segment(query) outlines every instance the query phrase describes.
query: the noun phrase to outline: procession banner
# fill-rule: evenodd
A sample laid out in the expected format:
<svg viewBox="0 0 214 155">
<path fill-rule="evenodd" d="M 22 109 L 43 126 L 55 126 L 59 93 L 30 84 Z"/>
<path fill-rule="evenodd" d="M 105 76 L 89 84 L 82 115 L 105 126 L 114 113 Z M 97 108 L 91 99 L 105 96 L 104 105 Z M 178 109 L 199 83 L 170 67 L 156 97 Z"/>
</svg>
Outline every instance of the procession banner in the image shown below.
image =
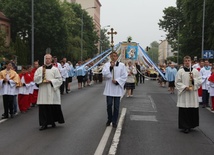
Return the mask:
<svg viewBox="0 0 214 155">
<path fill-rule="evenodd" d="M 130 43 L 127 45 L 126 52 L 126 59 L 137 60 L 138 56 L 138 47 L 137 43 Z"/>
</svg>

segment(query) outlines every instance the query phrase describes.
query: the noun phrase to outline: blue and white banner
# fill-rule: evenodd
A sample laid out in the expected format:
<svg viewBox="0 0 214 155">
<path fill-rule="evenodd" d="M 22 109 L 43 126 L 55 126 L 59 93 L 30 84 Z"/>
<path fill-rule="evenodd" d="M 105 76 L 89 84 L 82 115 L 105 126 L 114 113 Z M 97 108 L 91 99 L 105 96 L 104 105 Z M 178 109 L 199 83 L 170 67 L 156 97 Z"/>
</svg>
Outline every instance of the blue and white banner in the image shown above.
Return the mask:
<svg viewBox="0 0 214 155">
<path fill-rule="evenodd" d="M 138 56 L 138 46 L 128 45 L 126 51 L 126 59 L 128 59 L 137 60 Z"/>
</svg>

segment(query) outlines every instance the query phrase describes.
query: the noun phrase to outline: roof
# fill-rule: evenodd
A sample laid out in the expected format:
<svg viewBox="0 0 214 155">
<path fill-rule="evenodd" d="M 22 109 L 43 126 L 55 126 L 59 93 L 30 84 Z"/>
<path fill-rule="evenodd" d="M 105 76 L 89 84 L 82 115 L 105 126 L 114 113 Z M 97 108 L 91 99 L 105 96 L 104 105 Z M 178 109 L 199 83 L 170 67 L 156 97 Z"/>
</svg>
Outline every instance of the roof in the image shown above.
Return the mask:
<svg viewBox="0 0 214 155">
<path fill-rule="evenodd" d="M 99 0 L 96 0 L 98 4 L 99 6 L 100 4 L 100 8 L 102 6 Z"/>
<path fill-rule="evenodd" d="M 10 21 L 9 18 L 8 18 L 3 14 L 4 13 L 0 11 L 0 20 L 9 21 Z"/>
</svg>

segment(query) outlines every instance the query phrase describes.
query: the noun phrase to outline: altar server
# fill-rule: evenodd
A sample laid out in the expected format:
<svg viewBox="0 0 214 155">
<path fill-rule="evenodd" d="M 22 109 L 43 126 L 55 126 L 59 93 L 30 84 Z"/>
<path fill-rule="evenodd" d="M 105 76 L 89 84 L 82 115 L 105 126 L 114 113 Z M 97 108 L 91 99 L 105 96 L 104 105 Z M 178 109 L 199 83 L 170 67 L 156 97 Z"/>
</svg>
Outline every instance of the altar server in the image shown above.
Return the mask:
<svg viewBox="0 0 214 155">
<path fill-rule="evenodd" d="M 22 71 L 19 75 L 21 82 L 21 86 L 19 87 L 18 102 L 19 108 L 22 113 L 25 113 L 28 109 L 30 106 L 30 91 L 31 83 L 33 79 L 32 78 L 28 73 L 28 67 L 26 66 L 22 66 Z"/>
<path fill-rule="evenodd" d="M 31 96 L 31 101 L 32 105 L 30 106 L 34 107 L 36 105 L 38 96 L 38 88 L 39 90 L 38 86 L 33 82 L 35 81 L 31 82 L 33 83 L 33 94 Z M 39 66 L 39 61 L 35 61 L 34 64 L 34 68 L 32 69 L 30 74 L 31 74 L 32 79 L 34 79 L 34 75 Z"/>
<path fill-rule="evenodd" d="M 119 113 L 120 98 L 124 95 L 124 86 L 127 79 L 127 72 L 126 68 L 124 64 L 118 61 L 118 56 L 116 52 L 112 52 L 111 55 L 111 62 L 107 62 L 104 66 L 102 72 L 103 75 L 106 80 L 106 82 L 104 92 L 103 94 L 106 96 L 107 106 L 108 122 L 107 120 L 106 126 L 109 126 L 112 122 L 113 127 L 116 128 L 117 126 L 118 113 Z M 114 101 L 114 111 L 112 111 L 112 107 Z"/>
<path fill-rule="evenodd" d="M 13 105 L 14 95 L 18 94 L 17 93 L 17 91 L 16 87 L 20 85 L 20 79 L 17 73 L 13 70 L 12 69 L 12 63 L 8 61 L 5 62 L 6 68 L 0 72 L 0 95 L 3 95 L 3 102 L 4 110 L 4 114 L 2 118 L 4 119 L 9 117 L 9 112 L 12 119 L 13 117 Z"/>
</svg>

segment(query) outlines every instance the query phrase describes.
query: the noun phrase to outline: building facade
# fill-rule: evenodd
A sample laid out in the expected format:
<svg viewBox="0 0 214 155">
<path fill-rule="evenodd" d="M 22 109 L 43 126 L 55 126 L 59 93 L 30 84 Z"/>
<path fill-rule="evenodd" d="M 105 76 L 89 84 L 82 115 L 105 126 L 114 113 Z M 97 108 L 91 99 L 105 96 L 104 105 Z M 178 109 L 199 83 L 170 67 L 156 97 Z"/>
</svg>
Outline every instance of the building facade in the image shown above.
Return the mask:
<svg viewBox="0 0 214 155">
<path fill-rule="evenodd" d="M 170 57 L 174 55 L 174 53 L 172 51 L 171 45 L 169 44 L 167 40 L 162 40 L 160 44 L 159 43 L 158 52 L 159 55 L 158 60 L 160 64 L 164 64 L 168 57 Z"/>
<path fill-rule="evenodd" d="M 10 28 L 11 30 L 10 21 L 1 11 L 0 13 L 0 31 L 4 34 L 6 35 L 5 42 L 6 42 L 6 46 L 9 46 L 11 38 L 11 32 Z"/>
</svg>

